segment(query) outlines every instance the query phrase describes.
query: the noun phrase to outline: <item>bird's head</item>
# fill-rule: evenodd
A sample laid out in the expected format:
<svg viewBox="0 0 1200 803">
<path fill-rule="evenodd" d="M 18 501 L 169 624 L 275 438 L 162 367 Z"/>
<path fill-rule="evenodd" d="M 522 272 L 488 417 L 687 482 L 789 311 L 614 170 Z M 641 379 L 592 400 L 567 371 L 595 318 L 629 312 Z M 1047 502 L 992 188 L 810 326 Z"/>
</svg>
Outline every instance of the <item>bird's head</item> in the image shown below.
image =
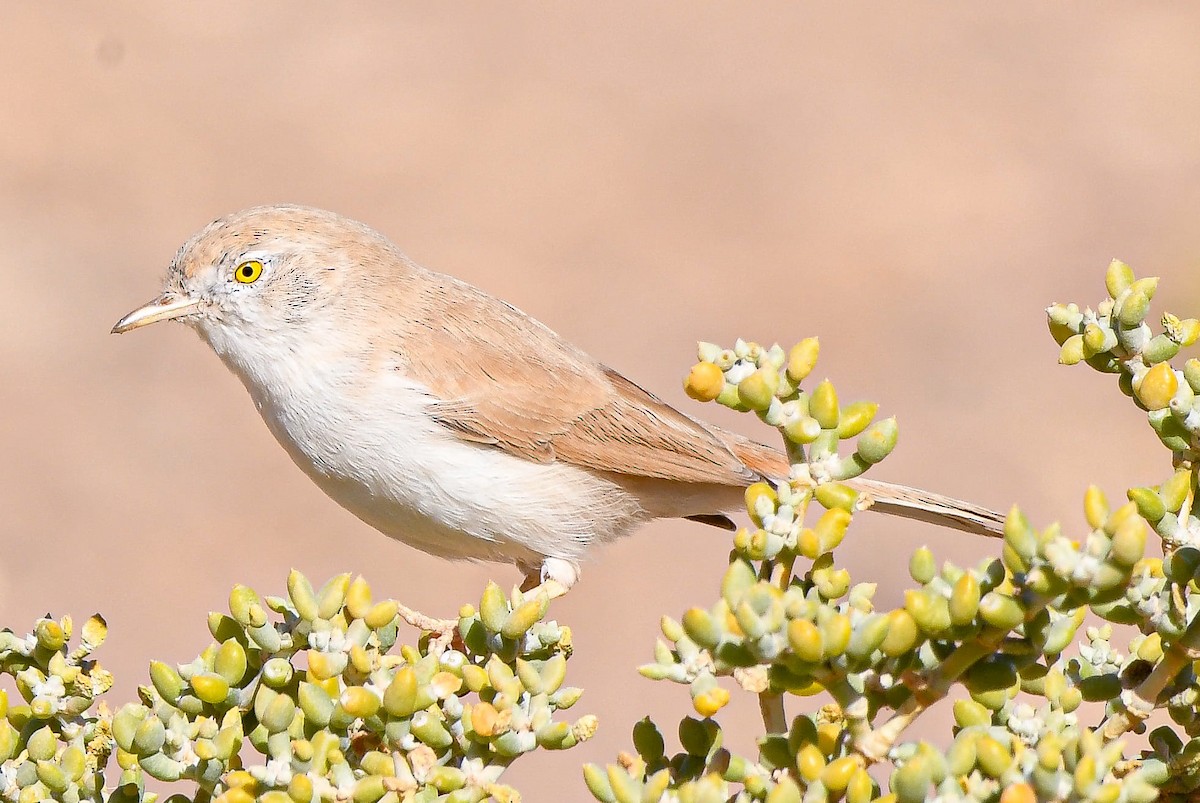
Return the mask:
<svg viewBox="0 0 1200 803">
<path fill-rule="evenodd" d="M 361 275 L 392 254 L 392 244 L 367 227 L 330 212 L 297 206 L 262 206 L 229 215 L 206 226 L 183 245 L 171 263 L 161 295 L 123 317 L 111 330 L 120 334 L 163 320 L 176 320 L 193 327 L 223 358 L 261 350 L 277 353 L 300 334 L 310 340 L 323 334 L 320 330 L 337 324 L 329 310 L 353 308 L 355 302 L 340 291 L 351 274 Z"/>
</svg>

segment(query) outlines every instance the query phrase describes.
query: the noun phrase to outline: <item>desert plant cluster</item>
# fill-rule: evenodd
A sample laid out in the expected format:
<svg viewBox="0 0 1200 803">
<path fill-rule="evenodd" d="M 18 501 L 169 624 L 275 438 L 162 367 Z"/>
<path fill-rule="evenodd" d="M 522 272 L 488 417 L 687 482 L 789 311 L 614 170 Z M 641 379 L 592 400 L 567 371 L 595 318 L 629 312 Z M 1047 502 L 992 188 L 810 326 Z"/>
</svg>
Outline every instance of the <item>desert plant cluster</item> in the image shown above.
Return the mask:
<svg viewBox="0 0 1200 803">
<path fill-rule="evenodd" d="M 756 483 L 745 493 L 749 525 L 733 534 L 728 568 L 694 608 L 661 618 L 661 637 L 640 674 L 685 687 L 695 714 L 668 728 L 644 719 L 633 728 L 631 748 L 606 767 L 587 765 L 573 798 L 588 794 L 605 803 L 956 801 L 1141 803 L 1193 797 L 1200 783 L 1197 661 L 1200 657 L 1200 510 L 1196 509 L 1200 447 L 1200 360 L 1172 361 L 1200 336 L 1200 320 L 1149 313 L 1157 283 L 1115 261 L 1106 272 L 1107 297 L 1093 309 L 1055 303 L 1047 314 L 1064 365 L 1083 363 L 1114 376 L 1171 457 L 1160 485 L 1130 488 L 1119 500 L 1088 487 L 1081 522 L 1034 524 L 1015 507 L 1008 515 L 1002 541 L 979 541 L 982 559 L 974 566 L 955 566 L 922 547 L 908 559 L 912 584 L 895 610 L 876 606 L 876 585 L 839 565 L 836 553 L 872 500 L 846 483 L 886 458 L 897 444 L 898 424 L 869 402 L 842 403 L 831 381 L 810 382 L 820 352 L 816 338 L 786 349 L 739 341 L 728 349 L 704 342 L 684 384 L 689 396 L 755 415 L 780 436 L 793 470 L 785 481 Z M 0 781 L 0 799 L 8 801 L 340 801 L 398 803 L 517 801 L 520 794 L 502 780 L 506 767 L 533 750 L 566 750 L 595 733 L 597 717 L 569 713 L 583 692 L 565 682 L 573 649 L 570 628 L 548 618 L 548 602 L 489 584 L 477 604 L 462 606 L 453 640 L 424 635 L 414 644 L 403 643 L 398 601 L 376 598 L 364 578 L 338 574 L 318 588 L 294 571 L 279 596 L 235 586 L 225 612 L 209 614 L 210 643 L 187 665 L 152 661 L 137 701 L 113 707 L 106 699 L 114 680 L 95 657 L 108 632 L 104 619 L 41 618 L 26 635 L 0 631 Z M 756 695 L 764 726 L 753 756 L 727 748 L 721 713 L 734 694 Z M 949 699 L 955 725 L 937 742 L 911 738 L 909 727 L 936 703 Z M 1150 719 L 1161 723 L 1134 747 L 1128 736 L 1146 733 Z"/>
</svg>

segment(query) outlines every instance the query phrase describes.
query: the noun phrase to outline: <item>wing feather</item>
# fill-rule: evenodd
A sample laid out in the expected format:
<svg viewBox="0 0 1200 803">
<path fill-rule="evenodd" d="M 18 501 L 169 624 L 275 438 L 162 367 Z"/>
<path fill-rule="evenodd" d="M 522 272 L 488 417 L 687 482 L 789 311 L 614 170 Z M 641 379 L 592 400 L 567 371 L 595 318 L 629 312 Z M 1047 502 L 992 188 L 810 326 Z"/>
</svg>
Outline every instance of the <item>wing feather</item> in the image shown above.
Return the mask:
<svg viewBox="0 0 1200 803">
<path fill-rule="evenodd" d="M 409 354 L 405 371 L 428 388 L 435 398 L 429 409 L 433 418 L 463 440 L 497 447 L 522 458 L 545 463 L 557 460 L 589 469 L 688 482 L 745 486 L 757 476 L 712 432 L 571 345 L 523 313 L 462 283 L 451 291 L 443 286 L 436 319 L 409 321 L 418 327 L 429 353 L 447 355 L 452 364 L 432 364 Z"/>
</svg>

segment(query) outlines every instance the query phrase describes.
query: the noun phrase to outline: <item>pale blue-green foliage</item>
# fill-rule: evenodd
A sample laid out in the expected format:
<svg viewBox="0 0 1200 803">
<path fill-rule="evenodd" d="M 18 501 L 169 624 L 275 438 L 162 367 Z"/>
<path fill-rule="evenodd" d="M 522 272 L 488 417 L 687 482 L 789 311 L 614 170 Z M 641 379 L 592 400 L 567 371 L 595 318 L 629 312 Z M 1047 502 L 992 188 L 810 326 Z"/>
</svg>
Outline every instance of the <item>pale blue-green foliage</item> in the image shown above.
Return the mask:
<svg viewBox="0 0 1200 803">
<path fill-rule="evenodd" d="M 780 434 L 793 470 L 787 482 L 751 485 L 745 497 L 751 524 L 734 535 L 729 567 L 714 585 L 712 601 L 661 620 L 662 635 L 642 675 L 687 686 L 695 713 L 678 724 L 676 751 L 656 724 L 644 719 L 633 728 L 633 750 L 608 767 L 585 766 L 584 783 L 596 799 L 610 803 L 952 801 L 1146 803 L 1154 798 L 1191 799 L 1200 791 L 1200 602 L 1200 513 L 1195 512 L 1200 431 L 1200 360 L 1175 369 L 1169 361 L 1200 336 L 1200 321 L 1163 315 L 1159 334 L 1145 323 L 1156 284 L 1115 261 L 1106 274 L 1109 297 L 1093 310 L 1057 304 L 1047 312 L 1063 361 L 1115 374 L 1171 454 L 1171 472 L 1160 485 L 1132 488 L 1125 504 L 1114 505 L 1094 486 L 1084 494 L 1084 525 L 1035 527 L 1014 507 L 997 554 L 965 567 L 941 561 L 923 547 L 908 559 L 913 584 L 896 610 L 876 608 L 874 583 L 857 581 L 835 559 L 837 547 L 857 530 L 857 513 L 872 502 L 850 482 L 896 448 L 897 421 L 876 419 L 876 403 L 842 404 L 829 380 L 804 388 L 819 356 L 815 337 L 786 351 L 739 341 L 730 350 L 704 343 L 684 386 L 690 396 L 756 415 Z M 563 719 L 582 691 L 565 685 L 570 629 L 545 619 L 547 601 L 487 586 L 478 605 L 461 609 L 456 638 L 398 646 L 401 606 L 393 600 L 374 601 L 366 581 L 339 574 L 318 590 L 293 571 L 285 595 L 264 597 L 240 585 L 230 594 L 229 613 L 209 616 L 212 643 L 187 665 L 153 662 L 139 701 L 113 711 L 97 700 L 113 683 L 91 654 L 107 634 L 103 619 L 94 616 L 74 634 L 71 619 L 38 621 L 29 636 L 0 632 L 0 675 L 10 676 L 20 699 L 0 693 L 0 801 L 152 801 L 147 778 L 182 789 L 171 801 L 417 803 L 520 799 L 500 776 L 513 761 L 532 750 L 569 748 L 594 733 L 596 718 Z M 765 725 L 755 756 L 737 755 L 725 747 L 719 716 L 735 692 L 756 695 Z M 955 725 L 937 744 L 906 740 L 906 729 L 935 703 L 951 698 Z M 1149 751 L 1132 750 L 1125 741 L 1160 710 L 1174 722 L 1149 733 Z M 1149 533 L 1160 536 L 1164 558 L 1145 556 Z M 798 697 L 808 697 L 810 714 L 786 715 Z M 1083 628 L 1088 613 L 1106 623 Z"/>
<path fill-rule="evenodd" d="M 70 648 L 74 625 L 68 616 L 59 621 L 39 619 L 32 633 L 22 638 L 6 630 L 0 633 L 0 674 L 12 677 L 23 702 L 11 701 L 8 692 L 0 689 L 0 799 L 26 801 L 56 798 L 62 800 L 100 800 L 104 785 L 103 769 L 113 749 L 108 715 L 91 711 L 95 700 L 110 688 L 114 679 L 89 656 L 106 639 L 107 631 L 103 618 L 95 615 L 82 626 L 78 646 Z"/>
<path fill-rule="evenodd" d="M 970 568 L 941 563 L 923 547 L 908 562 L 914 584 L 897 610 L 876 609 L 873 583 L 856 582 L 835 561 L 835 550 L 868 501 L 846 483 L 895 448 L 895 420 L 872 423 L 876 404 L 841 405 L 829 381 L 803 389 L 819 354 L 815 338 L 790 350 L 738 341 L 731 350 L 704 343 L 683 386 L 690 396 L 754 414 L 779 431 L 793 465 L 789 482 L 751 486 L 746 499 L 753 526 L 739 531 L 716 601 L 662 621 L 662 637 L 642 675 L 687 685 L 697 715 L 679 725 L 680 752 L 671 754 L 657 726 L 645 720 L 634 729 L 635 751 L 609 767 L 586 766 L 585 780 L 594 797 L 606 803 L 760 801 L 770 803 L 959 800 L 1017 802 L 1056 800 L 1141 803 L 1163 795 L 1185 797 L 1200 788 L 1200 732 L 1196 670 L 1200 633 L 1197 578 L 1200 567 L 1200 515 L 1194 512 L 1200 427 L 1200 362 L 1191 360 L 1179 371 L 1168 361 L 1200 335 L 1200 322 L 1164 314 L 1160 334 L 1144 323 L 1157 280 L 1137 280 L 1126 266 L 1115 262 L 1106 275 L 1110 295 L 1095 311 L 1057 304 L 1047 311 L 1065 363 L 1085 362 L 1103 372 L 1116 373 L 1172 454 L 1173 472 L 1162 485 L 1131 489 L 1128 503 L 1113 508 L 1099 489 L 1089 488 L 1084 502 L 1086 529 L 1034 528 L 1016 508 L 1009 514 L 999 555 Z M 718 713 L 739 690 L 758 695 L 765 728 L 756 757 L 733 754 L 724 747 Z M 904 741 L 906 728 L 935 703 L 951 697 L 956 725 L 938 744 Z M 1132 754 L 1121 737 L 1142 731 L 1155 710 L 1166 710 L 1175 724 L 1151 733 L 1151 751 Z M 1145 556 L 1149 524 L 1161 537 L 1166 559 Z M 787 717 L 784 704 L 803 696 L 818 713 Z M 1132 627 L 1128 654 L 1113 646 L 1113 625 Z M 1109 623 L 1080 630 L 1089 611 Z"/>
<path fill-rule="evenodd" d="M 293 571 L 286 596 L 262 597 L 240 585 L 230 595 L 228 615 L 212 613 L 208 622 L 214 641 L 193 661 L 180 667 L 152 661 L 149 685 L 139 688 L 140 703 L 124 705 L 114 713 L 92 703 L 113 681 L 89 656 L 105 635 L 103 621 L 96 616 L 82 628 L 82 645 L 70 650 L 70 621 L 41 620 L 28 638 L 0 633 L 0 673 L 14 676 L 24 704 L 12 704 L 3 696 L 0 724 L 0 800 L 151 801 L 159 797 L 146 789 L 146 777 L 183 784 L 190 791 L 170 797 L 170 801 L 279 801 L 351 800 L 357 803 L 512 801 L 520 796 L 499 777 L 516 758 L 537 749 L 565 750 L 593 734 L 596 718 L 562 719 L 559 713 L 575 704 L 582 690 L 564 685 L 571 641 L 569 629 L 545 619 L 546 597 L 529 600 L 489 584 L 478 607 L 462 608 L 455 639 L 448 647 L 425 636 L 417 646 L 397 646 L 399 605 L 391 599 L 373 603 L 366 580 L 340 574 L 316 591 L 305 577 Z"/>
</svg>

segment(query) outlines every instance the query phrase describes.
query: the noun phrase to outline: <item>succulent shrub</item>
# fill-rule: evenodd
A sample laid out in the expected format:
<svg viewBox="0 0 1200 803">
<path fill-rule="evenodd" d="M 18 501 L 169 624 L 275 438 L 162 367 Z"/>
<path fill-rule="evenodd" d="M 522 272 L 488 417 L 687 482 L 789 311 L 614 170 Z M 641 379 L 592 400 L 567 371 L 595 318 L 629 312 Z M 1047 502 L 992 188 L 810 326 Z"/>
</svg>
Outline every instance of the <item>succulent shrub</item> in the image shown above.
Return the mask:
<svg viewBox="0 0 1200 803">
<path fill-rule="evenodd" d="M 191 788 L 168 801 L 275 802 L 339 800 L 357 803 L 515 801 L 520 796 L 499 777 L 517 757 L 537 749 L 564 750 L 594 734 L 595 717 L 565 718 L 562 713 L 577 703 L 582 690 L 564 685 L 571 644 L 570 628 L 545 620 L 546 598 L 527 600 L 489 583 L 478 605 L 461 608 L 456 640 L 448 646 L 424 636 L 417 645 L 397 646 L 399 604 L 393 600 L 373 601 L 367 581 L 342 574 L 317 590 L 295 570 L 287 580 L 287 595 L 262 597 L 243 585 L 232 589 L 227 614 L 211 613 L 208 622 L 213 641 L 186 665 L 150 662 L 150 684 L 139 688 L 140 701 L 112 711 L 95 699 L 111 686 L 113 678 L 89 657 L 106 635 L 103 620 L 95 616 L 83 627 L 80 647 L 70 649 L 71 621 L 42 619 L 26 638 L 0 632 L 0 673 L 13 676 L 23 701 L 17 703 L 0 692 L 0 800 L 153 801 L 160 795 L 147 790 L 147 778 Z"/>
<path fill-rule="evenodd" d="M 729 350 L 704 342 L 684 385 L 689 396 L 755 415 L 781 434 L 793 467 L 789 482 L 755 484 L 745 494 L 751 526 L 739 530 L 713 601 L 661 620 L 662 637 L 642 675 L 687 686 L 695 713 L 677 725 L 679 750 L 668 750 L 663 730 L 647 719 L 634 726 L 633 748 L 610 767 L 585 766 L 586 786 L 603 803 L 762 801 L 769 803 L 964 800 L 1008 803 L 1047 800 L 1145 803 L 1160 796 L 1187 798 L 1200 794 L 1200 753 L 1197 672 L 1200 667 L 1200 511 L 1194 511 L 1200 446 L 1200 359 L 1176 368 L 1170 361 L 1200 336 L 1200 321 L 1163 314 L 1157 333 L 1147 321 L 1157 279 L 1136 279 L 1128 265 L 1115 261 L 1106 272 L 1107 298 L 1093 310 L 1055 303 L 1046 312 L 1064 364 L 1084 363 L 1116 377 L 1171 454 L 1171 469 L 1160 486 L 1131 488 L 1124 504 L 1113 504 L 1094 486 L 1084 494 L 1084 527 L 1035 526 L 1015 507 L 1008 515 L 999 553 L 966 567 L 938 561 L 927 547 L 912 554 L 903 605 L 891 610 L 876 607 L 873 582 L 856 582 L 836 560 L 836 548 L 869 500 L 844 483 L 886 457 L 897 441 L 895 419 L 875 420 L 875 403 L 842 404 L 828 380 L 805 388 L 819 355 L 816 338 L 787 350 L 739 341 Z M 733 693 L 757 694 L 764 724 L 756 755 L 736 755 L 726 747 L 719 714 Z M 905 739 L 907 728 L 936 702 L 952 699 L 954 730 L 937 743 Z M 1172 722 L 1149 733 L 1149 750 L 1133 750 L 1123 736 L 1144 731 L 1148 717 L 1164 709 Z M 787 715 L 788 700 L 818 695 L 823 702 L 815 714 Z M 1114 625 L 1133 632 L 1127 653 L 1114 645 Z M 1163 558 L 1145 556 L 1150 532 L 1161 539 Z M 1082 628 L 1089 613 L 1105 624 Z"/>
<path fill-rule="evenodd" d="M 755 415 L 779 433 L 793 469 L 786 482 L 753 484 L 745 494 L 750 525 L 735 532 L 728 569 L 713 584 L 711 601 L 661 619 L 662 634 L 643 676 L 686 686 L 695 714 L 680 721 L 671 740 L 648 718 L 634 725 L 631 748 L 609 766 L 585 765 L 582 787 L 564 796 L 614 803 L 953 801 L 1142 803 L 1200 798 L 1200 511 L 1195 511 L 1200 433 L 1200 359 L 1173 366 L 1177 353 L 1200 338 L 1200 321 L 1163 314 L 1156 332 L 1147 321 L 1156 284 L 1115 261 L 1106 272 L 1107 298 L 1093 310 L 1055 303 L 1047 312 L 1062 361 L 1113 374 L 1172 456 L 1161 485 L 1131 488 L 1119 505 L 1091 486 L 1084 495 L 1082 524 L 1036 527 L 1015 507 L 1008 516 L 1002 542 L 979 541 L 981 559 L 975 566 L 957 567 L 921 547 L 908 560 L 912 584 L 895 610 L 876 607 L 874 583 L 855 581 L 834 555 L 870 498 L 845 483 L 887 457 L 898 441 L 895 419 L 877 420 L 874 402 L 842 404 L 831 382 L 808 383 L 820 351 L 814 337 L 788 350 L 739 341 L 729 350 L 704 342 L 684 385 L 689 396 Z M 338 574 L 318 589 L 292 571 L 284 595 L 262 597 L 244 585 L 233 588 L 226 613 L 209 614 L 210 644 L 188 665 L 153 661 L 138 700 L 113 710 L 102 699 L 114 681 L 93 656 L 106 637 L 105 620 L 40 619 L 26 636 L 0 631 L 0 668 L 15 696 L 0 690 L 0 801 L 209 801 L 443 803 L 520 800 L 501 774 L 526 752 L 569 748 L 595 733 L 597 718 L 565 716 L 583 692 L 565 684 L 571 630 L 547 618 L 547 601 L 487 585 L 478 604 L 462 607 L 454 641 L 423 635 L 415 645 L 400 643 L 400 602 L 374 599 L 366 580 Z M 726 747 L 720 715 L 734 694 L 756 695 L 764 724 L 755 755 L 738 755 Z M 954 728 L 936 743 L 908 738 L 907 728 L 940 700 L 952 700 Z M 799 696 L 821 701 L 815 713 L 787 714 Z M 1163 723 L 1135 747 L 1129 744 L 1155 714 Z M 1162 558 L 1145 554 L 1152 533 L 1161 544 Z"/>
</svg>

